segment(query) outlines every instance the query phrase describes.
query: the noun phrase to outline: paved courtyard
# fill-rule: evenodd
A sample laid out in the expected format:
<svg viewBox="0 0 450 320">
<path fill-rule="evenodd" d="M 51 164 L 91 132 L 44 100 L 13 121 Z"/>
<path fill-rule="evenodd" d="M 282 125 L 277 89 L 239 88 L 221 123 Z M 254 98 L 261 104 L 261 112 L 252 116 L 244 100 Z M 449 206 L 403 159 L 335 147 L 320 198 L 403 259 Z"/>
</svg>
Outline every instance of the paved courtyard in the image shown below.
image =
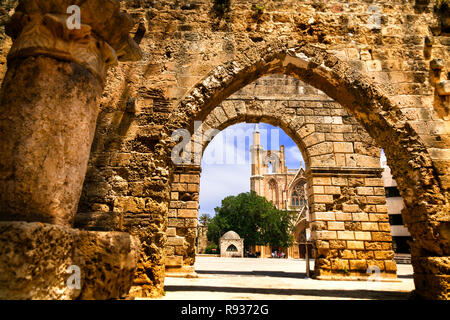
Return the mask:
<svg viewBox="0 0 450 320">
<path fill-rule="evenodd" d="M 199 278 L 183 278 L 167 277 L 165 283 L 166 296 L 162 300 L 231 300 L 235 299 L 254 300 L 267 300 L 288 299 L 292 300 L 353 299 L 407 299 L 408 293 L 414 289 L 412 265 L 398 264 L 398 279 L 393 282 L 349 281 L 329 281 L 305 279 L 305 261 L 290 259 L 272 259 L 232 258 L 204 257 L 197 257 L 196 270 Z M 313 261 L 310 268 L 313 269 Z"/>
</svg>

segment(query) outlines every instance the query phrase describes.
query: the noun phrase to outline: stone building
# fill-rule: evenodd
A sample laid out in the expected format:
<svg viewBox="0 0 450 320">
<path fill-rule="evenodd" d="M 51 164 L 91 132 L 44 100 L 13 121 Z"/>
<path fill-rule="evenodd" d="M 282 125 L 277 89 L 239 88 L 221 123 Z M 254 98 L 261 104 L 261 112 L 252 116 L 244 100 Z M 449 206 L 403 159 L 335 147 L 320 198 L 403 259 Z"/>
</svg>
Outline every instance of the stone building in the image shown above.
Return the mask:
<svg viewBox="0 0 450 320">
<path fill-rule="evenodd" d="M 214 132 L 240 122 L 265 123 L 281 127 L 295 142 L 304 155 L 312 240 L 317 254 L 314 273 L 316 279 L 366 279 L 368 267 L 377 266 L 383 279 L 396 278 L 396 267 L 379 156 L 382 147 L 404 202 L 402 218 L 413 239 L 411 251 L 416 295 L 432 299 L 449 299 L 450 253 L 450 11 L 447 1 L 427 1 L 267 0 L 263 11 L 247 0 L 230 0 L 225 8 L 210 0 L 72 1 L 80 7 L 81 28 L 68 28 L 67 2 L 58 0 L 1 0 L 0 51 L 1 94 L 0 109 L 0 279 L 2 297 L 63 298 L 111 298 L 123 296 L 149 297 L 163 295 L 166 269 L 194 272 L 199 183 L 202 153 Z M 66 269 L 77 262 L 85 269 L 81 292 L 65 291 Z M 243 96 L 241 90 L 264 91 L 272 86 L 279 90 L 268 97 Z M 103 282 L 93 280 L 95 274 L 108 280 Z"/>
<path fill-rule="evenodd" d="M 232 231 L 228 231 L 219 239 L 220 255 L 222 257 L 244 257 L 244 240 L 236 232 Z"/>
<path fill-rule="evenodd" d="M 253 133 L 253 144 L 250 148 L 252 162 L 250 182 L 250 189 L 259 195 L 264 197 L 273 204 L 277 209 L 284 210 L 298 210 L 307 204 L 306 187 L 305 189 L 306 180 L 303 168 L 297 169 L 290 169 L 286 167 L 285 154 L 285 146 L 281 145 L 279 150 L 265 150 L 260 143 L 260 133 L 257 124 Z"/>
<path fill-rule="evenodd" d="M 410 247 L 409 243 L 413 240 L 408 230 L 404 225 L 401 213 L 401 211 L 404 207 L 402 199 L 396 183 L 391 174 L 390 168 L 384 162 L 383 164 L 384 171 L 382 175 L 386 193 L 386 203 L 389 219 L 393 243 L 393 249 L 395 253 L 406 254 L 410 254 Z"/>
<path fill-rule="evenodd" d="M 285 154 L 285 148 L 282 144 L 279 150 L 264 150 L 260 140 L 260 133 L 257 124 L 253 133 L 253 144 L 250 148 L 251 158 L 251 169 L 250 186 L 251 190 L 264 197 L 274 205 L 278 210 L 289 210 L 297 212 L 297 217 L 295 222 L 294 243 L 290 248 L 274 248 L 270 246 L 256 246 L 252 251 L 259 252 L 261 257 L 270 257 L 273 250 L 281 251 L 285 253 L 286 257 L 293 258 L 301 258 L 300 244 L 306 241 L 305 237 L 306 217 L 308 211 L 306 189 L 306 180 L 305 173 L 303 168 L 295 169 L 290 169 L 286 167 Z"/>
</svg>

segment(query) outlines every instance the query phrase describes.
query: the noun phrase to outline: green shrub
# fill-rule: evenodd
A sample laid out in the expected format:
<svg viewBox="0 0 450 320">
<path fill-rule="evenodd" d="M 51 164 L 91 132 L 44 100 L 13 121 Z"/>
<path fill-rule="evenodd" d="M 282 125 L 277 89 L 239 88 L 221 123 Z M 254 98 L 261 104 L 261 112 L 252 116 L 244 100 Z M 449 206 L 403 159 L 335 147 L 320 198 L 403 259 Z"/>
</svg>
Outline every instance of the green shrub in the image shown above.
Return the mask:
<svg viewBox="0 0 450 320">
<path fill-rule="evenodd" d="M 213 244 L 208 245 L 205 250 L 205 253 L 208 254 L 219 254 L 220 252 L 219 248 L 218 247 L 215 243 L 211 243 Z"/>
</svg>

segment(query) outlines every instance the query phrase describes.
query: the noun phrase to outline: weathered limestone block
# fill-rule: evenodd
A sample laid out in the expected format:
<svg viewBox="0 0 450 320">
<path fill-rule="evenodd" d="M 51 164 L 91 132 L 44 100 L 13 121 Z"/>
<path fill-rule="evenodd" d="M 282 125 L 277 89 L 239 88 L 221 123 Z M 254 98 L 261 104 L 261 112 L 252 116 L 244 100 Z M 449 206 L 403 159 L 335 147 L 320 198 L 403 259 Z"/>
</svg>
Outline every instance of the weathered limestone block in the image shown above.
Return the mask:
<svg viewBox="0 0 450 320">
<path fill-rule="evenodd" d="M 421 298 L 446 300 L 450 299 L 449 293 L 450 291 L 450 257 L 431 257 L 412 255 L 412 262 L 414 269 L 414 281 L 416 288 L 416 294 L 420 296 Z"/>
<path fill-rule="evenodd" d="M 450 94 L 450 80 L 444 80 L 446 81 L 442 81 L 436 84 L 436 88 L 439 95 L 444 96 L 449 96 Z"/>
<path fill-rule="evenodd" d="M 140 242 L 138 238 L 123 232 L 95 232 L 82 231 L 77 232 L 74 244 L 73 263 L 80 266 L 82 273 L 82 287 L 79 299 L 112 299 L 124 297 L 128 294 L 133 282 L 138 261 L 138 257 L 140 249 Z"/>
<path fill-rule="evenodd" d="M 140 244 L 136 238 L 126 233 L 114 232 L 96 232 L 82 231 L 62 226 L 39 223 L 13 222 L 0 222 L 0 288 L 0 299 L 116 299 L 126 296 L 132 285 Z M 67 271 L 70 266 L 76 266 L 80 272 L 80 288 L 67 286 L 76 284 L 72 277 L 74 270 Z"/>
<path fill-rule="evenodd" d="M 118 58 L 121 61 L 135 61 L 141 58 L 140 50 L 137 44 L 132 40 L 128 34 L 133 25 L 131 18 L 120 10 L 120 2 L 116 0 L 104 2 L 96 0 L 87 2 L 80 0 L 73 1 L 61 0 L 22 0 L 19 4 L 6 29 L 8 35 L 12 37 L 14 42 L 8 57 L 9 61 L 19 58 L 23 58 L 40 54 L 63 60 L 76 62 L 89 70 L 104 80 L 108 67 L 117 63 Z M 69 7 L 75 5 L 80 8 L 80 26 L 68 27 L 72 21 L 71 15 L 67 13 Z"/>
<path fill-rule="evenodd" d="M 73 230 L 55 225 L 51 226 L 38 223 L 10 222 L 0 222 L 0 263 L 1 267 L 0 294 L 1 299 L 73 299 L 79 296 L 80 292 L 74 292 L 68 288 L 66 282 L 69 276 L 66 272 L 67 268 L 72 265 L 73 237 Z"/>
<path fill-rule="evenodd" d="M 122 230 L 123 220 L 123 215 L 119 213 L 109 212 L 94 212 L 90 213 L 76 213 L 74 221 L 74 227 L 79 229 L 95 231 L 117 231 Z"/>
<path fill-rule="evenodd" d="M 61 62 L 45 56 L 39 56 L 11 62 L 3 84 L 0 111 L 0 135 L 2 142 L 0 149 L 0 220 L 21 221 L 36 221 L 66 225 L 70 225 L 76 210 L 86 170 L 91 144 L 95 130 L 97 111 L 97 98 L 101 93 L 102 89 L 101 85 L 94 75 L 76 63 Z"/>
<path fill-rule="evenodd" d="M 128 213 L 124 215 L 123 222 L 123 229 L 139 239 L 141 243 L 141 248 L 138 254 L 138 259 L 137 266 L 133 282 L 133 286 L 130 291 L 130 296 L 137 297 L 152 297 L 161 296 L 164 291 L 164 277 L 165 269 L 164 264 L 165 254 L 163 249 L 167 242 L 167 226 L 170 226 L 164 218 L 167 214 L 157 212 L 152 214 L 144 214 Z"/>
<path fill-rule="evenodd" d="M 124 61 L 140 59 L 140 50 L 128 34 L 132 26 L 131 17 L 121 12 L 119 0 L 107 1 L 22 0 L 6 27 L 6 33 L 14 40 L 8 56 L 8 70 L 3 83 L 0 104 L 0 151 L 2 155 L 0 165 L 0 221 L 36 221 L 67 225 L 71 225 L 79 201 L 94 134 L 98 112 L 98 99 L 101 95 L 107 69 L 117 62 L 117 57 Z M 66 13 L 70 5 L 79 5 L 81 21 L 79 27 L 69 28 L 70 15 Z"/>
<path fill-rule="evenodd" d="M 125 84 L 119 91 L 119 81 L 112 82 L 109 95 L 125 96 L 136 87 L 141 86 L 160 92 L 155 100 L 173 101 L 174 113 L 158 112 L 159 102 L 155 104 L 155 112 L 141 117 L 139 125 L 147 128 L 156 123 L 171 134 L 173 128 L 188 128 L 190 120 L 196 120 L 207 114 L 236 88 L 260 75 L 277 68 L 279 61 L 274 60 L 278 43 L 287 43 L 290 48 L 306 42 L 316 47 L 328 48 L 329 56 L 322 62 L 320 52 L 311 49 L 300 62 L 285 59 L 285 64 L 291 63 L 289 73 L 296 64 L 304 66 L 304 78 L 330 94 L 340 98 L 347 110 L 369 129 L 371 135 L 384 147 L 402 193 L 410 208 L 418 207 L 423 218 L 439 210 L 443 213 L 448 212 L 448 193 L 442 185 L 449 166 L 445 162 L 439 176 L 433 171 L 422 139 L 409 126 L 402 114 L 406 114 L 413 119 L 427 120 L 436 115 L 423 116 L 427 109 L 432 109 L 434 88 L 423 77 L 428 74 L 428 63 L 423 58 L 423 38 L 430 35 L 429 23 L 434 20 L 433 1 L 408 1 L 387 3 L 383 1 L 359 2 L 348 8 L 348 1 L 336 1 L 340 11 L 330 10 L 334 5 L 318 6 L 310 1 L 277 1 L 268 5 L 261 23 L 252 22 L 250 5 L 244 0 L 232 1 L 232 6 L 222 24 L 216 23 L 211 12 L 212 1 L 202 0 L 187 10 L 180 1 L 139 1 L 123 1 L 122 5 L 147 22 L 151 36 L 142 40 L 147 50 L 145 63 L 130 72 L 121 83 Z M 359 157 L 342 153 L 327 162 L 341 166 L 357 166 L 359 160 L 366 165 L 380 162 L 373 151 L 363 153 L 363 147 L 354 144 L 355 152 L 368 157 Z M 320 126 L 327 142 L 330 134 L 336 135 L 336 142 L 349 142 L 353 134 L 353 126 L 343 114 L 329 114 L 343 117 L 343 125 L 331 123 L 331 132 L 326 132 L 327 126 Z M 356 19 L 354 12 L 364 13 L 372 5 L 378 6 L 383 13 L 381 33 L 365 27 L 366 19 Z M 367 213 L 370 223 L 388 218 L 386 212 L 373 213 L 369 207 L 361 208 L 370 199 L 372 207 L 381 206 L 380 198 L 357 197 L 359 212 Z M 258 110 L 242 102 L 236 102 L 234 112 L 224 109 L 227 118 L 236 117 L 236 121 L 243 121 L 250 110 L 254 121 L 259 115 Z M 315 211 L 336 211 L 336 220 L 341 209 L 344 222 L 353 218 L 343 209 L 330 207 L 343 204 L 339 203 L 312 203 L 311 208 Z M 436 39 L 433 57 L 448 57 L 448 37 L 443 36 L 440 40 Z M 441 247 L 448 247 L 448 242 L 443 241 L 438 228 L 429 228 L 428 233 L 437 236 L 430 241 Z M 372 250 L 388 250 L 385 246 L 389 241 L 372 243 L 364 239 L 354 239 L 363 241 Z M 298 131 L 297 137 L 305 138 L 315 130 L 315 124 L 307 124 Z M 300 116 L 314 116 L 319 114 L 311 107 L 302 106 L 295 113 Z M 428 138 L 444 147 L 449 144 L 445 136 L 433 135 Z M 270 113 L 288 124 L 291 117 L 276 111 Z M 167 156 L 164 146 L 154 152 L 159 161 Z M 129 151 L 141 152 L 141 147 L 126 145 L 118 152 Z M 187 183 L 180 188 L 180 199 L 188 194 Z M 259 27 L 257 43 L 248 31 Z M 98 131 L 100 136 L 115 130 L 102 126 Z M 195 76 L 199 79 L 191 94 L 187 93 Z M 366 79 L 358 75 L 358 70 L 364 73 L 368 66 L 371 71 Z M 403 101 L 398 108 L 389 102 L 390 98 Z M 314 13 L 316 22 L 312 25 L 306 23 Z M 278 18 L 285 15 L 293 17 L 294 22 Z M 116 150 L 118 146 L 115 142 L 105 153 Z M 416 109 L 410 110 L 409 100 L 415 101 Z M 146 147 L 147 152 L 153 152 L 151 141 Z M 115 109 L 115 103 L 108 103 L 106 109 Z M 177 214 L 176 209 L 169 211 L 172 219 Z M 331 74 L 330 81 L 324 85 L 323 80 Z M 134 133 L 128 133 L 126 138 L 132 141 Z M 421 233 L 415 233 L 414 238 L 420 241 Z M 348 61 L 348 65 L 340 63 L 337 58 Z M 384 261 L 392 267 L 396 262 Z M 144 75 L 137 81 L 135 74 Z M 145 96 L 136 99 L 149 101 Z M 215 76 L 207 76 L 212 69 Z M 262 119 L 269 119 L 265 111 Z M 91 190 L 98 182 L 93 180 Z M 141 5 L 151 3 L 151 8 Z M 178 17 L 184 18 L 182 26 Z M 386 89 L 386 94 L 376 88 Z M 170 199 L 160 197 L 162 202 Z M 375 238 L 384 239 L 376 233 Z M 235 37 L 236 32 L 244 36 Z M 426 208 L 427 203 L 435 206 Z M 173 78 L 178 78 L 182 86 Z M 390 80 L 395 85 L 390 88 Z M 369 230 L 365 235 L 372 236 Z M 158 261 L 152 256 L 149 260 Z M 273 89 L 279 90 L 281 84 Z M 344 186 L 350 182 L 345 179 Z M 344 165 L 342 156 L 346 156 Z"/>
</svg>

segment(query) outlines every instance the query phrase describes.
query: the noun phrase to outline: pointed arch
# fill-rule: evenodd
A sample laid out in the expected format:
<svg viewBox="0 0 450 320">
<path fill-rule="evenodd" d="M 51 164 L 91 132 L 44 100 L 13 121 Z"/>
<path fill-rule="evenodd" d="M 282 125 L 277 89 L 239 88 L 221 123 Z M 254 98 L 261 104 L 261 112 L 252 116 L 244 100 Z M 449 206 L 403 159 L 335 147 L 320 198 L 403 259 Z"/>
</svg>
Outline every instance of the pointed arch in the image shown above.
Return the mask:
<svg viewBox="0 0 450 320">
<path fill-rule="evenodd" d="M 411 233 L 421 240 L 421 245 L 429 251 L 439 255 L 450 254 L 450 240 L 440 232 L 440 222 L 448 226 L 447 218 L 450 207 L 450 198 L 448 188 L 443 187 L 443 177 L 439 175 L 429 152 L 420 137 L 400 111 L 399 106 L 390 99 L 388 84 L 381 86 L 370 79 L 338 58 L 332 53 L 309 44 L 301 44 L 293 48 L 281 43 L 270 43 L 265 48 L 252 55 L 252 60 L 245 56 L 216 67 L 205 79 L 193 87 L 175 108 L 170 125 L 174 128 L 188 128 L 193 132 L 194 120 L 203 120 L 214 108 L 230 95 L 264 75 L 279 73 L 293 76 L 317 88 L 339 103 L 361 124 L 384 151 L 405 203 L 404 219 Z M 279 126 L 289 135 L 295 137 L 294 141 L 300 141 L 299 149 L 305 154 L 305 147 L 301 142 L 301 135 L 296 129 L 289 127 L 289 119 L 275 112 L 270 116 L 264 116 L 256 110 L 239 114 L 223 123 L 219 130 L 237 122 L 264 122 Z"/>
<path fill-rule="evenodd" d="M 279 201 L 278 182 L 273 178 L 269 180 L 268 185 L 268 193 L 266 196 L 267 199 L 275 205 L 278 205 Z"/>
</svg>

